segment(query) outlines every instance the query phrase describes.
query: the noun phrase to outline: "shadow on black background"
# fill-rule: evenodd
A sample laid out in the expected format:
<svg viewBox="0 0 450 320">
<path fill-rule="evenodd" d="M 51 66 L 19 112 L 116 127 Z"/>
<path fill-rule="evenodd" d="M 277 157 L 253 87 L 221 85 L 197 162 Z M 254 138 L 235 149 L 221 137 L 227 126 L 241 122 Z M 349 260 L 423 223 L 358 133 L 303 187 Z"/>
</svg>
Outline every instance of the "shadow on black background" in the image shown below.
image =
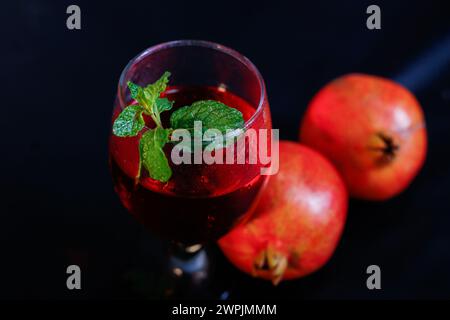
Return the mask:
<svg viewBox="0 0 450 320">
<path fill-rule="evenodd" d="M 276 288 L 266 283 L 246 276 L 233 269 L 217 251 L 222 280 L 231 283 L 233 297 L 271 297 L 332 299 L 359 298 L 450 298 L 450 203 L 450 157 L 448 151 L 450 134 L 450 50 L 447 42 L 450 32 L 450 12 L 441 1 L 377 2 L 382 11 L 382 30 L 370 31 L 365 26 L 368 1 L 307 1 L 294 5 L 271 1 L 246 2 L 126 1 L 115 3 L 87 1 L 30 1 L 5 3 L 1 9 L 2 61 L 1 169 L 2 221 L 0 225 L 0 298 L 87 298 L 136 297 L 136 292 L 125 286 L 130 272 L 159 271 L 164 244 L 145 232 L 122 207 L 113 191 L 107 163 L 107 143 L 113 99 L 120 72 L 129 60 L 145 48 L 164 41 L 187 38 L 208 40 L 224 44 L 239 51 L 251 59 L 260 70 L 266 82 L 275 128 L 280 128 L 282 138 L 296 140 L 299 120 L 310 98 L 325 83 L 342 74 L 356 71 L 375 74 L 402 80 L 415 91 L 425 111 L 429 137 L 429 149 L 426 165 L 409 189 L 400 196 L 386 203 L 371 203 L 352 201 L 344 236 L 333 258 L 322 270 L 304 279 L 282 284 Z M 81 292 L 66 290 L 66 266 L 80 264 L 83 274 Z M 380 265 L 382 272 L 382 291 L 367 291 L 365 269 L 371 264 Z M 66 7 L 71 4 L 80 5 L 82 13 L 82 31 L 69 31 L 66 27 Z M 156 286 L 159 279 L 147 275 L 143 282 Z"/>
</svg>

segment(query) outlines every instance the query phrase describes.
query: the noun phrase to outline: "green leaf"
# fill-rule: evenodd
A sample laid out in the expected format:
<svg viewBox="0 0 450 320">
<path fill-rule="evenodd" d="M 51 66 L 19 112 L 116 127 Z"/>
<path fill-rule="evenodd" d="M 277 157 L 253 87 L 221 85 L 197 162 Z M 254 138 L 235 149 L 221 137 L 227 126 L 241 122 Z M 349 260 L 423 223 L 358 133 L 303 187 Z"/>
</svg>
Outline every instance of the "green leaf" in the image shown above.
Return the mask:
<svg viewBox="0 0 450 320">
<path fill-rule="evenodd" d="M 173 106 L 173 102 L 168 100 L 167 98 L 159 98 L 155 100 L 157 101 L 156 102 L 157 109 L 161 114 L 164 110 L 165 111 L 171 110 Z"/>
<path fill-rule="evenodd" d="M 170 73 L 166 71 L 155 83 L 147 85 L 143 90 L 143 92 L 146 102 L 146 104 L 151 111 L 151 112 L 155 114 L 159 111 L 157 110 L 159 109 L 155 108 L 156 101 L 159 97 L 161 93 L 165 91 L 167 86 L 168 80 Z"/>
<path fill-rule="evenodd" d="M 190 129 L 194 128 L 194 121 L 202 121 L 202 130 L 203 132 L 209 129 L 217 129 L 223 133 L 224 133 L 228 130 L 233 130 L 243 128 L 244 124 L 243 115 L 239 110 L 230 107 L 218 101 L 210 100 L 202 100 L 193 103 L 191 106 L 185 106 L 177 110 L 171 114 L 170 122 L 173 129 L 177 129 L 181 128 Z"/>
<path fill-rule="evenodd" d="M 161 93 L 162 93 L 166 90 L 169 77 L 171 73 L 166 71 L 155 83 L 147 85 L 145 88 L 143 88 L 136 84 L 130 81 L 127 82 L 131 95 L 131 97 L 137 101 L 143 108 L 145 113 L 151 116 L 154 121 L 158 127 L 162 127 L 160 117 L 160 113 L 164 111 L 172 109 L 172 104 L 165 98 L 160 98 Z"/>
<path fill-rule="evenodd" d="M 131 97 L 140 103 L 143 104 L 143 99 L 144 97 L 143 92 L 143 88 L 136 84 L 130 81 L 128 81 L 127 84 L 130 91 Z"/>
<path fill-rule="evenodd" d="M 142 106 L 138 105 L 130 105 L 123 110 L 119 115 L 114 122 L 113 127 L 113 132 L 115 136 L 124 137 L 135 136 L 144 128 L 145 124 L 142 114 L 143 110 Z"/>
<path fill-rule="evenodd" d="M 140 152 L 142 164 L 148 172 L 151 178 L 163 182 L 167 182 L 173 174 L 163 150 L 164 145 L 169 141 L 170 129 L 156 128 L 147 131 L 143 134 L 140 140 Z"/>
<path fill-rule="evenodd" d="M 157 95 L 158 98 L 160 94 L 166 90 L 167 84 L 169 82 L 170 72 L 166 71 L 157 81 L 152 84 L 147 85 L 144 90 L 150 94 L 151 95 Z"/>
</svg>

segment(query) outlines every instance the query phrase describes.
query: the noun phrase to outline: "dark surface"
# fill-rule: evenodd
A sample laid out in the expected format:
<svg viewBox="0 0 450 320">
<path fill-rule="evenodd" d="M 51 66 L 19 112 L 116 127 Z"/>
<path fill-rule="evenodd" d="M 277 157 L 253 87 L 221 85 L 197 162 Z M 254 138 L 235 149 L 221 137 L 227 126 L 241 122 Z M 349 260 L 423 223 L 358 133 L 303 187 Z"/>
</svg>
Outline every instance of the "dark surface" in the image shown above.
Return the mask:
<svg viewBox="0 0 450 320">
<path fill-rule="evenodd" d="M 382 9 L 382 30 L 370 31 L 365 27 L 367 1 L 294 1 L 302 4 L 288 5 L 277 1 L 197 3 L 190 1 L 124 1 L 116 2 L 28 0 L 2 4 L 1 19 L 2 59 L 1 78 L 3 105 L 1 120 L 1 191 L 3 206 L 0 227 L 0 298 L 98 298 L 139 296 L 127 286 L 127 279 L 145 277 L 141 282 L 155 286 L 159 277 L 148 273 L 159 268 L 164 245 L 143 230 L 122 207 L 113 190 L 107 164 L 107 144 L 112 104 L 119 75 L 128 60 L 145 48 L 164 41 L 186 38 L 204 39 L 222 43 L 243 53 L 257 65 L 266 81 L 275 128 L 280 128 L 282 138 L 296 139 L 299 120 L 310 98 L 326 82 L 344 73 L 358 71 L 400 79 L 414 90 L 425 110 L 429 136 L 429 151 L 425 166 L 411 187 L 399 197 L 385 203 L 371 203 L 352 201 L 344 236 L 332 260 L 320 272 L 301 280 L 282 284 L 276 288 L 235 271 L 218 253 L 219 271 L 216 277 L 230 283 L 234 297 L 344 298 L 450 298 L 450 156 L 448 151 L 450 134 L 450 51 L 448 42 L 450 10 L 444 7 L 445 1 L 377 1 Z M 83 269 L 82 290 L 74 293 L 66 289 L 66 267 L 74 262 Z M 82 31 L 70 31 L 65 27 L 67 5 L 77 3 L 82 9 Z M 382 291 L 366 290 L 366 267 L 371 264 L 380 265 L 382 272 Z"/>
</svg>

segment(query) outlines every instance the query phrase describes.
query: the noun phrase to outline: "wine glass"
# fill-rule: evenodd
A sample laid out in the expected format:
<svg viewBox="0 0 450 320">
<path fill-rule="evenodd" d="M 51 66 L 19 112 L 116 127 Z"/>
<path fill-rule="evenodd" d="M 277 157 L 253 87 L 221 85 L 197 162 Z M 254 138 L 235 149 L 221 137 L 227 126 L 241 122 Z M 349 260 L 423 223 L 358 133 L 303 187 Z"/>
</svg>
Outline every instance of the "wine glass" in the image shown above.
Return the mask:
<svg viewBox="0 0 450 320">
<path fill-rule="evenodd" d="M 169 181 L 165 183 L 154 180 L 143 171 L 139 179 L 135 179 L 139 166 L 139 140 L 143 132 L 154 126 L 151 119 L 146 119 L 146 125 L 140 134 L 134 137 L 117 137 L 111 132 L 109 146 L 109 158 L 114 187 L 122 203 L 135 218 L 154 234 L 171 241 L 169 271 L 175 279 L 187 277 L 190 289 L 183 291 L 188 294 L 209 276 L 209 260 L 203 248 L 206 243 L 216 240 L 236 225 L 250 216 L 258 195 L 269 177 L 260 173 L 270 164 L 251 160 L 251 153 L 259 150 L 260 142 L 241 135 L 230 145 L 223 147 L 224 151 L 233 148 L 232 163 L 194 164 L 188 163 L 175 164 L 171 157 L 172 143 L 163 147 L 173 173 Z M 243 132 L 271 130 L 271 117 L 263 78 L 251 61 L 236 51 L 216 43 L 194 40 L 180 40 L 160 44 L 146 49 L 129 62 L 121 74 L 113 110 L 113 121 L 124 108 L 134 102 L 126 85 L 129 80 L 143 87 L 154 82 L 167 70 L 171 73 L 169 85 L 162 96 L 174 102 L 174 110 L 199 100 L 217 100 L 240 111 L 245 122 Z M 167 124 L 171 112 L 162 113 L 162 123 Z M 238 161 L 239 155 L 244 155 L 245 161 Z M 265 142 L 270 150 L 270 137 Z"/>
</svg>

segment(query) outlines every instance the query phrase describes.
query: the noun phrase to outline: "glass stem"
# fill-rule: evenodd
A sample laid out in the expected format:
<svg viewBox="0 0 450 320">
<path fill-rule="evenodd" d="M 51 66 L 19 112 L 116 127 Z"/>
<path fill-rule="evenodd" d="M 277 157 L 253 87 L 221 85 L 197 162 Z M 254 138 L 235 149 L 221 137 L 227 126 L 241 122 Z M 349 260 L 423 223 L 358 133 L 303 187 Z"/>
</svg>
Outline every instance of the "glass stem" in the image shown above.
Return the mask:
<svg viewBox="0 0 450 320">
<path fill-rule="evenodd" d="M 171 242 L 169 250 L 168 268 L 171 285 L 167 293 L 167 297 L 178 298 L 201 297 L 207 292 L 210 269 L 210 265 L 207 253 L 202 244 L 186 245 L 176 242 Z"/>
</svg>

